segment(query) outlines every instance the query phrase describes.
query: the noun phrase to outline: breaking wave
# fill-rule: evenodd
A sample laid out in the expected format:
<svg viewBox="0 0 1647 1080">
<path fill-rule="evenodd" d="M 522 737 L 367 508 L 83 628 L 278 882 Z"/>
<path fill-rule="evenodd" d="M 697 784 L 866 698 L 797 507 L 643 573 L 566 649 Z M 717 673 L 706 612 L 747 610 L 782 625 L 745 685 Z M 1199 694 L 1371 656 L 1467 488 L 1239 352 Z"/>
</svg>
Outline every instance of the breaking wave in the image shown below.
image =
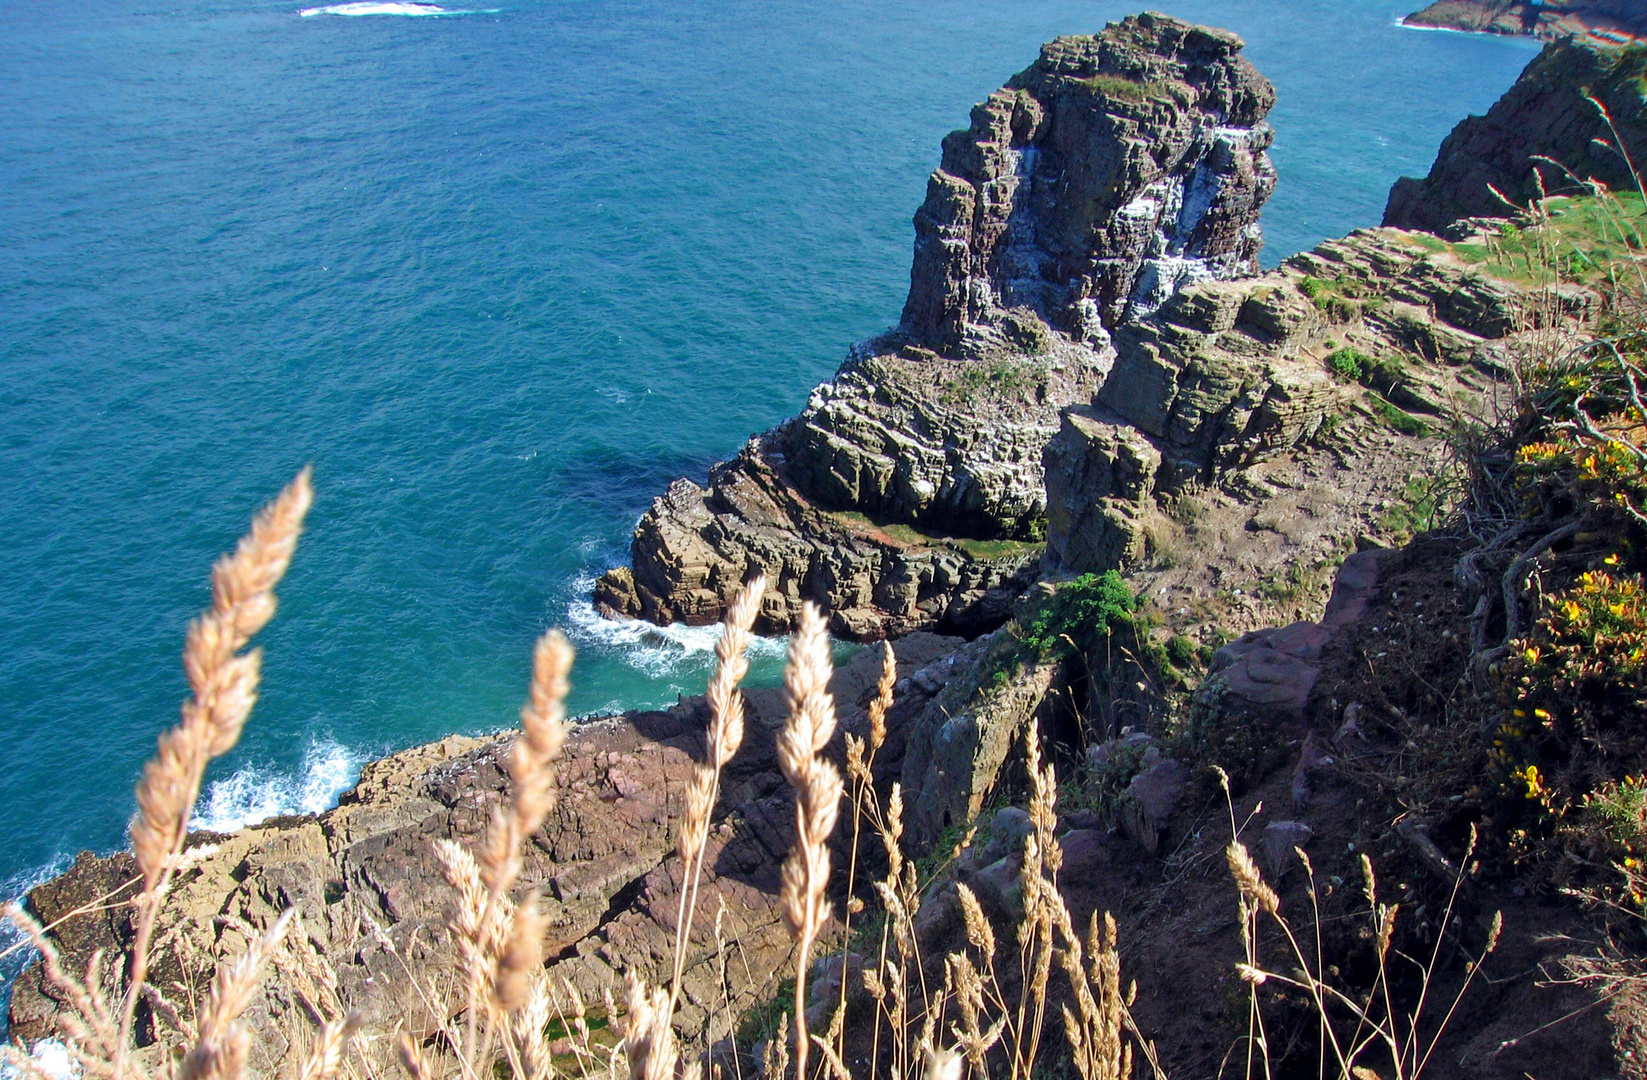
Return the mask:
<svg viewBox="0 0 1647 1080">
<path fill-rule="evenodd" d="M 574 643 L 582 647 L 593 646 L 610 650 L 631 667 L 654 679 L 669 679 L 707 672 L 712 661 L 714 649 L 721 635 L 721 625 L 693 627 L 678 623 L 663 627 L 636 619 L 608 619 L 598 612 L 590 598 L 595 582 L 593 574 L 576 579 L 566 613 L 566 630 Z M 788 638 L 752 637 L 748 650 L 751 660 L 768 659 L 781 660 L 787 648 Z"/>
<path fill-rule="evenodd" d="M 248 766 L 211 784 L 198 807 L 190 827 L 215 832 L 229 832 L 282 815 L 321 812 L 334 806 L 338 796 L 353 783 L 366 757 L 330 740 L 311 741 L 296 775 L 259 765 Z"/>
<path fill-rule="evenodd" d="M 434 4 L 409 2 L 377 2 L 373 0 L 365 0 L 365 2 L 354 2 L 301 9 L 298 13 L 302 18 L 322 15 L 353 16 L 405 16 L 414 17 L 469 14 L 474 12 L 463 10 L 446 9 Z"/>
</svg>

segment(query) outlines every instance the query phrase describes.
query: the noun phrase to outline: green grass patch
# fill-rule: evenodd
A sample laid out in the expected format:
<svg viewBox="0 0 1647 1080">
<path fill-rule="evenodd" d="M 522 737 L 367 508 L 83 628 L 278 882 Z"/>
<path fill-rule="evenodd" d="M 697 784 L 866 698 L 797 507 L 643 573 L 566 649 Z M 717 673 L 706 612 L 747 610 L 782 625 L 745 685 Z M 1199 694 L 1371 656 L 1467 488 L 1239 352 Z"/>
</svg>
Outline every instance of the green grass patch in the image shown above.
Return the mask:
<svg viewBox="0 0 1647 1080">
<path fill-rule="evenodd" d="M 1355 322 L 1370 306 L 1376 306 L 1379 298 L 1373 297 L 1366 283 L 1344 275 L 1329 279 L 1307 276 L 1299 280 L 1298 288 L 1329 320 L 1339 323 Z"/>
<path fill-rule="evenodd" d="M 1379 517 L 1379 527 L 1386 536 L 1403 544 L 1415 535 L 1429 531 L 1438 525 L 1446 508 L 1441 481 L 1436 476 L 1410 476 L 1399 498 Z"/>
<path fill-rule="evenodd" d="M 1421 438 L 1426 438 L 1433 434 L 1433 430 L 1428 424 L 1391 403 L 1381 395 L 1372 391 L 1368 391 L 1374 414 L 1383 422 L 1401 434 Z"/>
<path fill-rule="evenodd" d="M 1413 234 L 1406 239 L 1433 254 L 1448 254 L 1466 266 L 1475 266 L 1493 277 L 1527 286 L 1555 280 L 1592 284 L 1605 282 L 1628 259 L 1639 256 L 1647 245 L 1647 209 L 1639 192 L 1620 192 L 1597 196 L 1552 197 L 1544 201 L 1545 220 L 1524 220 L 1519 223 L 1506 223 L 1496 234 L 1476 241 L 1452 243 L 1424 234 Z"/>
<path fill-rule="evenodd" d="M 1388 393 L 1403 380 L 1405 373 L 1404 363 L 1397 357 L 1375 357 L 1351 347 L 1345 347 L 1330 354 L 1325 361 L 1326 366 L 1340 381 L 1355 382 L 1383 393 Z"/>
<path fill-rule="evenodd" d="M 878 533 L 900 546 L 909 547 L 947 547 L 960 551 L 977 560 L 986 561 L 1020 557 L 1032 554 L 1044 547 L 1044 522 L 1032 523 L 1030 532 L 1040 534 L 1038 539 L 983 539 L 945 536 L 927 533 L 907 523 L 879 523 L 858 511 L 835 511 L 829 515 L 849 528 L 862 532 Z"/>
<path fill-rule="evenodd" d="M 940 401 L 950 405 L 966 405 L 993 397 L 1009 397 L 1020 398 L 1044 383 L 1047 373 L 1043 365 L 1003 360 L 994 362 L 969 362 L 960 371 L 946 380 L 939 392 Z M 1037 351 L 1032 342 L 1026 345 L 1026 351 Z"/>
<path fill-rule="evenodd" d="M 1111 99 L 1132 102 L 1141 102 L 1152 98 L 1169 96 L 1168 85 L 1158 80 L 1145 82 L 1111 74 L 1098 74 L 1082 80 L 1080 84 L 1100 95 Z"/>
</svg>

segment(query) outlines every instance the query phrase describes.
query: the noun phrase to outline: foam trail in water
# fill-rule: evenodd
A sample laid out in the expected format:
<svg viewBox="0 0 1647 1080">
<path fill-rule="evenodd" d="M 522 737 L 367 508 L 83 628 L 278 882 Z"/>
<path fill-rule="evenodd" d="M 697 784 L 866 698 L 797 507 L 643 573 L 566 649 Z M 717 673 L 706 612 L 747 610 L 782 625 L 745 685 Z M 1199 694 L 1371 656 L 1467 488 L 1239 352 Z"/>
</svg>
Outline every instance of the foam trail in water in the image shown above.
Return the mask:
<svg viewBox="0 0 1647 1080">
<path fill-rule="evenodd" d="M 722 631 L 720 624 L 696 627 L 678 623 L 662 626 L 635 619 L 609 619 L 599 613 L 589 598 L 596 580 L 586 575 L 573 583 L 574 593 L 566 612 L 567 631 L 574 644 L 603 646 L 617 652 L 627 664 L 651 677 L 661 679 L 705 670 Z M 750 657 L 782 657 L 787 647 L 787 638 L 756 637 L 751 638 L 748 650 Z"/>
<path fill-rule="evenodd" d="M 467 14 L 471 11 L 445 9 L 433 4 L 406 2 L 378 2 L 367 0 L 367 2 L 355 2 L 301 9 L 298 14 L 302 17 L 311 17 L 319 15 L 354 16 L 407 16 L 412 17 Z"/>
<path fill-rule="evenodd" d="M 338 796 L 354 782 L 364 758 L 331 740 L 316 740 L 308 746 L 298 775 L 285 774 L 265 766 L 249 766 L 212 783 L 198 807 L 190 827 L 217 832 L 230 832 L 280 815 L 322 812 L 334 805 Z"/>
</svg>

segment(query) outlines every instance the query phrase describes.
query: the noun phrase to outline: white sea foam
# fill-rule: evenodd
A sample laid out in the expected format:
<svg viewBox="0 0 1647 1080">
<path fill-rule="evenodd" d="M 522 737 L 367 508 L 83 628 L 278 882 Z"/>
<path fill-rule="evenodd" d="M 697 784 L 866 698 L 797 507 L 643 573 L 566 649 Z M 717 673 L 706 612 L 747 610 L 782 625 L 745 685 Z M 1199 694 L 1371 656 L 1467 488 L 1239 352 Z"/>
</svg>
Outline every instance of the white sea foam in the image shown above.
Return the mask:
<svg viewBox="0 0 1647 1080">
<path fill-rule="evenodd" d="M 311 741 L 297 775 L 289 774 L 265 766 L 251 765 L 211 784 L 196 811 L 191 827 L 216 832 L 230 832 L 283 814 L 321 813 L 335 804 L 337 797 L 353 783 L 365 758 L 331 740 Z"/>
<path fill-rule="evenodd" d="M 722 632 L 720 624 L 694 628 L 680 623 L 662 626 L 635 619 L 609 619 L 599 613 L 589 599 L 595 578 L 588 576 L 574 581 L 572 598 L 567 607 L 566 622 L 568 632 L 575 644 L 604 646 L 617 652 L 628 665 L 649 676 L 661 679 L 701 670 L 707 663 Z M 753 637 L 748 650 L 751 657 L 784 655 L 788 638 Z"/>
<path fill-rule="evenodd" d="M 32 1046 L 29 1053 L 30 1061 L 29 1074 L 47 1077 L 51 1080 L 77 1080 L 81 1073 L 66 1044 L 54 1038 L 44 1038 L 36 1041 Z M 7 1060 L 0 1068 L 0 1080 L 22 1080 L 25 1071 Z"/>
<path fill-rule="evenodd" d="M 409 16 L 413 17 L 462 14 L 468 12 L 445 9 L 433 4 L 406 2 L 378 2 L 368 0 L 364 1 L 301 9 L 298 14 L 302 17 L 311 17 L 321 15 L 356 16 Z"/>
</svg>

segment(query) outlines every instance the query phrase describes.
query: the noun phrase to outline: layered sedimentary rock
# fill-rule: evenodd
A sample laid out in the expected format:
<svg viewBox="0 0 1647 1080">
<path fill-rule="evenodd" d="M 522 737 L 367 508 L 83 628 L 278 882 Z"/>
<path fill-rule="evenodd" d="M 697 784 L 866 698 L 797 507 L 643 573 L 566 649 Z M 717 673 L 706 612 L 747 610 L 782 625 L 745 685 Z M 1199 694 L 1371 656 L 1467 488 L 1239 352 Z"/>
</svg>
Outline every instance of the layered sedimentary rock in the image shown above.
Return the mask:
<svg viewBox="0 0 1647 1080">
<path fill-rule="evenodd" d="M 712 622 L 741 582 L 760 568 L 776 583 L 763 614 L 763 629 L 784 630 L 807 598 L 836 613 L 834 632 L 863 640 L 928 625 L 972 633 L 1002 621 L 1009 602 L 1032 578 L 1047 508 L 1041 458 L 1063 407 L 1089 401 L 1113 363 L 1112 331 L 1157 309 L 1185 284 L 1252 274 L 1261 240 L 1256 218 L 1276 179 L 1266 154 L 1273 89 L 1240 55 L 1241 41 L 1232 35 L 1149 14 L 1114 23 L 1098 36 L 1060 38 L 1044 47 L 1039 60 L 974 109 L 970 128 L 950 134 L 918 214 L 910 290 L 900 327 L 855 348 L 835 379 L 817 388 L 800 416 L 751 442 L 736 459 L 712 468 L 706 487 L 678 480 L 639 522 L 632 545 L 632 567 L 611 571 L 597 584 L 596 601 L 608 613 L 659 621 Z"/>
<path fill-rule="evenodd" d="M 1049 500 L 1046 569 L 1057 574 L 1130 567 L 1141 561 L 1156 498 L 1223 485 L 1254 501 L 1275 493 L 1259 467 L 1300 447 L 1328 426 L 1363 417 L 1415 432 L 1437 424 L 1456 404 L 1473 399 L 1505 369 L 1504 350 L 1518 333 L 1546 321 L 1585 322 L 1598 306 L 1593 292 L 1573 284 L 1533 290 L 1509 280 L 1507 268 L 1459 255 L 1485 249 L 1478 245 L 1445 246 L 1431 236 L 1393 229 L 1361 230 L 1290 259 L 1271 274 L 1235 282 L 1212 282 L 1185 288 L 1151 318 L 1122 326 L 1115 336 L 1118 360 L 1091 408 L 1068 409 L 1044 456 Z"/>
<path fill-rule="evenodd" d="M 1554 41 L 1572 35 L 1592 35 L 1616 41 L 1647 35 L 1647 8 L 1635 0 L 1438 0 L 1421 10 L 1405 17 L 1403 23 L 1412 26 L 1514 35 L 1528 35 Z"/>
<path fill-rule="evenodd" d="M 1524 207 L 1540 195 L 1539 179 L 1547 193 L 1573 193 L 1581 189 L 1576 180 L 1596 180 L 1615 190 L 1634 190 L 1637 182 L 1621 148 L 1637 163 L 1647 159 L 1647 107 L 1640 82 L 1647 73 L 1647 52 L 1563 39 L 1546 47 L 1484 116 L 1466 118 L 1445 138 L 1428 176 L 1402 179 L 1392 187 L 1383 219 L 1384 225 L 1439 232 L 1463 218 L 1500 217 L 1512 212 L 1505 200 Z"/>
<path fill-rule="evenodd" d="M 751 442 L 737 458 L 712 468 L 707 489 L 684 479 L 675 481 L 638 524 L 633 544 L 633 565 L 603 574 L 595 589 L 596 603 L 608 613 L 666 624 L 675 621 L 706 625 L 719 619 L 730 596 L 756 571 L 765 571 L 770 581 L 756 629 L 781 633 L 792 625 L 803 600 L 817 600 L 831 616 L 831 632 L 850 639 L 871 640 L 931 625 L 972 632 L 1003 622 L 1014 597 L 1035 578 L 1039 546 L 1012 542 L 985 548 L 926 536 L 907 529 L 883 528 L 863 517 L 824 510 L 788 481 L 779 432 Z M 1051 416 L 1039 422 L 1049 431 Z"/>
<path fill-rule="evenodd" d="M 1239 53 L 1243 43 L 1232 34 L 1146 13 L 1111 26 L 1097 37 L 1065 37 L 1044 46 L 1040 59 L 973 110 L 971 128 L 946 137 L 942 164 L 929 181 L 927 197 L 916 216 L 916 246 L 903 327 L 916 341 L 950 355 L 1012 339 L 1011 311 L 1026 308 L 1076 341 L 1096 340 L 1135 309 L 1151 309 L 1181 282 L 1253 271 L 1260 242 L 1258 211 L 1273 189 L 1276 177 L 1265 153 L 1272 135 L 1264 120 L 1274 102 L 1274 90 Z"/>
</svg>

